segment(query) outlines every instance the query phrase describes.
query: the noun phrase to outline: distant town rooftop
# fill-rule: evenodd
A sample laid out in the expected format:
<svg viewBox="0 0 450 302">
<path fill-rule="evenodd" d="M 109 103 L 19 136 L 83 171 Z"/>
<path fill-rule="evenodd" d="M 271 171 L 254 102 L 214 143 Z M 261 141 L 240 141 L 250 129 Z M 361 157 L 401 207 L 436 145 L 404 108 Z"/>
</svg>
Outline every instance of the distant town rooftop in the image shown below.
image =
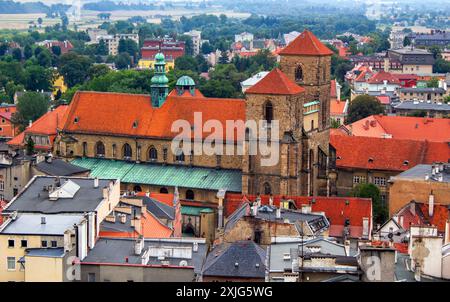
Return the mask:
<svg viewBox="0 0 450 302">
<path fill-rule="evenodd" d="M 66 230 L 73 228 L 73 225 L 79 223 L 84 219 L 84 215 L 60 215 L 62 214 L 54 215 L 45 215 L 34 213 L 19 213 L 16 218 L 8 221 L 3 225 L 3 229 L 0 230 L 0 233 L 4 234 L 19 235 L 49 235 L 62 236 Z"/>
<path fill-rule="evenodd" d="M 421 164 L 401 173 L 392 179 L 419 180 L 426 180 L 434 182 L 439 182 L 437 181 L 449 183 L 450 181 L 450 164 L 446 164 L 437 164 L 433 165 Z M 439 171 L 436 174 L 436 168 Z M 435 170 L 433 174 L 433 172 L 433 166 Z M 442 178 L 438 177 L 442 174 Z"/>
<path fill-rule="evenodd" d="M 94 178 L 88 178 L 44 176 L 35 176 L 24 188 L 10 203 L 4 211 L 9 212 L 17 211 L 20 212 L 37 212 L 47 214 L 76 212 L 75 213 L 95 211 L 103 199 L 103 188 L 108 187 L 113 180 L 101 179 L 98 180 L 98 188 L 94 184 Z M 49 193 L 49 187 L 57 188 L 63 186 L 67 181 L 71 181 L 74 187 L 73 196 L 70 198 L 60 198 L 57 200 L 50 200 Z"/>
<path fill-rule="evenodd" d="M 434 103 L 430 102 L 430 103 L 423 101 L 404 101 L 399 104 L 393 107 L 396 109 L 413 110 L 424 110 L 445 111 L 450 111 L 450 106 L 449 104 L 441 103 Z"/>
</svg>

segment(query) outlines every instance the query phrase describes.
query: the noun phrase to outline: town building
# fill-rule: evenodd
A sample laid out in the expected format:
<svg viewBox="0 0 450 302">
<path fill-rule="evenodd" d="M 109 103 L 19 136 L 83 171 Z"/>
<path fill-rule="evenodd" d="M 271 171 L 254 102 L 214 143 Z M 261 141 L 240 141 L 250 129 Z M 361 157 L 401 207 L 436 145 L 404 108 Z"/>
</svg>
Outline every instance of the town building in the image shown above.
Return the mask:
<svg viewBox="0 0 450 302">
<path fill-rule="evenodd" d="M 13 213 L 0 227 L 0 250 L 2 257 L 0 257 L 0 281 L 5 282 L 17 281 L 34 282 L 60 282 L 69 281 L 66 273 L 70 267 L 69 257 L 75 257 L 78 253 L 77 249 L 86 244 L 80 240 L 88 238 L 87 217 L 82 214 L 59 214 L 53 215 L 37 213 Z M 83 249 L 87 249 L 86 245 Z"/>
<path fill-rule="evenodd" d="M 340 125 L 343 125 L 347 116 L 348 109 L 349 105 L 349 100 L 331 100 L 330 103 L 330 118 Z"/>
<path fill-rule="evenodd" d="M 264 246 L 270 245 L 271 241 L 271 237 L 282 236 L 298 237 L 301 233 L 304 237 L 312 238 L 326 234 L 330 226 L 328 221 L 324 215 L 320 213 L 314 214 L 310 212 L 306 213 L 282 207 L 276 207 L 272 205 L 259 205 L 256 201 L 252 207 L 248 202 L 244 202 L 235 212 L 228 216 L 222 232 L 221 231 L 217 243 L 229 243 L 244 240 L 252 240 L 257 244 Z"/>
<path fill-rule="evenodd" d="M 446 89 L 442 88 L 421 88 L 417 87 L 415 88 L 403 88 L 399 89 L 399 97 L 401 102 L 408 101 L 423 101 L 433 103 L 440 103 L 444 102 L 444 97 L 446 97 Z"/>
<path fill-rule="evenodd" d="M 267 282 L 325 282 L 344 277 L 349 278 L 353 281 L 359 281 L 361 272 L 359 269 L 356 257 L 354 255 L 350 256 L 348 248 L 341 244 L 329 240 L 325 238 L 318 238 L 302 240 L 301 238 L 290 238 L 276 237 L 272 242 L 268 248 L 268 273 Z"/>
<path fill-rule="evenodd" d="M 58 133 L 58 129 L 62 128 L 68 107 L 67 105 L 61 105 L 56 108 L 48 112 L 32 123 L 22 132 L 6 143 L 14 150 L 25 149 L 30 138 L 33 142 L 35 151 L 47 153 L 48 151 L 52 152 L 55 139 Z"/>
<path fill-rule="evenodd" d="M 153 39 L 149 39 L 145 40 L 141 49 L 141 60 L 152 61 L 156 61 L 155 57 L 159 53 L 163 54 L 167 62 L 173 62 L 179 57 L 185 55 L 185 41 L 178 41 L 172 38 L 164 37 L 165 38 Z"/>
<path fill-rule="evenodd" d="M 139 45 L 139 35 L 136 33 L 133 33 L 129 34 L 124 34 L 102 35 L 97 35 L 97 43 L 101 42 L 99 41 L 104 41 L 108 49 L 108 55 L 110 55 L 114 56 L 118 54 L 118 49 L 120 40 L 128 40 L 128 39 L 133 41 L 137 44 Z"/>
<path fill-rule="evenodd" d="M 202 44 L 201 31 L 196 30 L 192 30 L 188 32 L 185 32 L 184 35 L 191 37 L 193 45 L 194 55 L 196 55 L 200 54 L 201 46 Z"/>
<path fill-rule="evenodd" d="M 3 222 L 0 233 L 6 244 L 1 245 L 7 249 L 2 254 L 7 256 L 0 260 L 1 271 L 0 278 L 4 281 L 62 281 L 68 279 L 67 266 L 73 262 L 64 261 L 70 256 L 75 256 L 81 260 L 85 258 L 89 250 L 95 246 L 99 231 L 99 224 L 119 202 L 120 184 L 119 180 L 111 180 L 92 178 L 36 176 L 6 205 L 1 215 L 9 217 Z M 22 268 L 15 265 L 15 261 L 19 261 Z M 46 274 L 41 274 L 44 269 Z M 30 270 L 28 275 L 26 269 Z"/>
<path fill-rule="evenodd" d="M 356 244 L 358 240 L 370 240 L 372 231 L 372 204 L 371 200 L 366 198 L 344 197 L 323 197 L 317 196 L 313 197 L 299 196 L 286 196 L 274 195 L 276 196 L 262 195 L 259 196 L 251 195 L 244 196 L 235 194 L 227 193 L 224 202 L 224 217 L 227 217 L 226 221 L 230 221 L 232 215 L 237 215 L 238 209 L 242 209 L 243 205 L 249 201 L 259 203 L 264 206 L 272 204 L 273 206 L 300 211 L 305 214 L 317 214 L 324 215 L 329 224 L 329 232 L 321 234 L 334 238 L 341 243 L 350 241 L 350 245 L 356 250 Z M 272 232 L 272 237 L 278 237 L 283 235 L 277 234 Z M 241 211 L 239 215 L 243 215 Z"/>
<path fill-rule="evenodd" d="M 248 89 L 253 86 L 265 77 L 269 72 L 265 71 L 261 71 L 249 78 L 242 82 L 241 81 L 242 92 L 245 93 L 247 89 Z"/>
<path fill-rule="evenodd" d="M 443 30 L 431 30 L 431 32 L 429 33 L 417 33 L 419 34 L 414 33 L 409 35 L 409 37 L 413 42 L 414 40 L 414 45 L 420 47 L 429 47 L 436 46 L 441 48 L 445 48 L 450 46 L 450 32 Z"/>
<path fill-rule="evenodd" d="M 204 239 L 184 238 L 170 238 L 160 239 L 138 238 L 137 240 L 133 238 L 99 238 L 95 246 L 80 263 L 81 267 L 81 282 L 191 282 L 196 281 L 200 278 L 202 266 L 207 253 L 207 247 Z"/>
<path fill-rule="evenodd" d="M 78 164 L 92 170 L 92 175 L 100 176 L 94 167 L 84 166 L 81 162 L 86 161 L 97 167 L 101 165 L 117 165 L 122 167 L 119 178 L 124 176 L 134 167 L 146 172 L 129 174 L 130 179 L 123 179 L 125 190 L 140 189 L 144 191 L 173 191 L 176 179 L 182 197 L 189 190 L 194 192 L 196 201 L 202 200 L 217 203 L 216 191 L 227 186 L 227 191 L 250 193 L 264 192 L 278 194 L 289 193 L 311 195 L 327 195 L 327 158 L 331 152 L 328 141 L 329 118 L 330 68 L 331 52 L 310 32 L 306 31 L 281 52 L 281 66 L 287 73 L 275 69 L 247 91 L 247 101 L 240 99 L 217 99 L 200 96 L 194 86 L 177 85 L 176 92 L 168 93 L 168 80 L 165 74 L 164 56 L 158 57 L 158 68 L 152 83 L 152 96 L 142 95 L 95 92 L 77 92 L 72 101 L 56 146 L 61 155 L 68 158 L 77 158 Z M 201 112 L 204 120 L 214 119 L 221 121 L 265 121 L 268 126 L 275 118 L 281 121 L 279 134 L 282 153 L 287 152 L 295 155 L 289 157 L 282 156 L 277 166 L 265 167 L 260 164 L 260 155 L 251 156 L 229 155 L 216 156 L 190 155 L 185 150 L 177 155 L 173 154 L 169 147 L 174 134 L 170 128 L 172 122 L 178 119 L 184 119 L 192 123 L 195 112 Z M 176 173 L 174 178 L 147 177 L 155 170 Z M 191 177 L 194 171 L 200 175 L 211 175 L 209 184 L 204 178 Z M 225 139 L 236 148 L 243 139 Z M 190 176 L 188 180 L 179 177 L 183 171 Z M 319 70 L 321 76 L 317 78 L 314 72 Z M 92 112 L 93 103 L 98 110 Z M 206 138 L 206 133 L 202 133 L 202 139 Z M 305 87 L 298 86 L 294 81 Z M 223 110 L 217 111 L 218 106 Z"/>
<path fill-rule="evenodd" d="M 414 140 L 436 142 L 448 142 L 448 134 L 450 130 L 450 125 L 447 119 L 397 116 L 372 115 L 368 117 L 360 120 L 348 125 L 343 126 L 338 130 L 342 130 L 346 134 L 354 136 L 381 138 L 391 138 L 405 140 Z"/>
<path fill-rule="evenodd" d="M 408 204 L 413 200 L 419 202 L 427 202 L 432 194 L 434 204 L 450 206 L 450 200 L 447 198 L 450 191 L 450 171 L 446 160 L 442 164 L 419 164 L 391 178 L 389 182 L 389 194 L 390 198 L 389 209 L 390 217 L 401 210 L 404 206 Z"/>
<path fill-rule="evenodd" d="M 50 52 L 53 52 L 53 48 L 55 47 L 59 47 L 61 51 L 61 54 L 65 54 L 72 50 L 74 46 L 73 46 L 71 42 L 67 40 L 62 41 L 54 40 L 45 40 L 41 42 L 36 43 L 38 44 L 37 45 L 47 48 Z"/>
<path fill-rule="evenodd" d="M 338 196 L 345 196 L 351 193 L 354 187 L 363 183 L 371 183 L 377 186 L 380 190 L 382 201 L 384 205 L 388 205 L 389 197 L 388 182 L 391 176 L 395 176 L 419 164 L 430 164 L 437 161 L 442 161 L 446 162 L 450 156 L 450 149 L 447 143 L 393 139 L 338 135 L 331 135 L 331 143 L 336 150 L 336 167 L 338 171 L 337 186 Z"/>
<path fill-rule="evenodd" d="M 450 114 L 450 104 L 440 102 L 434 103 L 431 101 L 426 101 L 420 100 L 422 101 L 403 101 L 397 105 L 393 106 L 393 110 L 398 116 L 422 115 L 428 118 L 447 118 Z"/>
<path fill-rule="evenodd" d="M 369 244 L 364 244 L 364 243 L 359 246 L 358 262 L 363 272 L 361 280 L 364 282 L 392 282 L 397 281 L 396 274 L 396 269 L 395 265 L 396 261 L 396 251 L 394 248 L 388 247 L 373 246 Z M 376 269 L 374 269 L 374 265 L 377 265 Z"/>
<path fill-rule="evenodd" d="M 13 115 L 16 111 L 17 110 L 16 105 L 12 104 L 9 104 L 3 103 L 1 104 L 0 105 L 0 137 L 5 138 L 11 138 L 15 136 L 16 136 L 19 131 L 18 127 L 14 124 L 12 119 Z"/>
<path fill-rule="evenodd" d="M 266 253 L 264 249 L 251 240 L 243 240 L 230 243 L 225 243 L 214 247 L 209 253 L 203 265 L 201 275 L 201 281 L 206 282 L 264 282 L 266 274 Z"/>
<path fill-rule="evenodd" d="M 385 60 L 384 69 L 391 72 L 398 73 L 432 73 L 433 69 L 434 59 L 433 54 L 426 50 L 422 49 L 415 48 L 413 46 L 397 49 L 392 49 L 388 50 Z M 396 69 L 392 70 L 387 66 L 391 62 L 397 62 L 401 64 L 401 70 Z"/>
</svg>

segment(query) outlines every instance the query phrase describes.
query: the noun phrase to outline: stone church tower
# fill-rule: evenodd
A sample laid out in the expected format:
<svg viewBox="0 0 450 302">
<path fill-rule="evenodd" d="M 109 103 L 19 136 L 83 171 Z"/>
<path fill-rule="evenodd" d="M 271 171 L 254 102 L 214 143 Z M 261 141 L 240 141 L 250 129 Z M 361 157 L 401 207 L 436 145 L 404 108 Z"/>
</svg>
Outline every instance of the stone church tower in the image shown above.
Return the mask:
<svg viewBox="0 0 450 302">
<path fill-rule="evenodd" d="M 289 196 L 296 195 L 330 195 L 329 171 L 332 161 L 328 159 L 333 156 L 334 150 L 330 150 L 329 139 L 330 109 L 330 75 L 332 51 L 324 45 L 310 31 L 304 31 L 281 52 L 280 70 L 276 69 L 270 73 L 262 80 L 246 91 L 246 119 L 265 120 L 271 119 L 279 120 L 280 158 L 278 166 L 262 167 L 260 163 L 260 155 L 243 157 L 243 168 L 242 189 L 243 193 L 254 194 L 258 193 L 265 194 L 271 193 Z"/>
</svg>

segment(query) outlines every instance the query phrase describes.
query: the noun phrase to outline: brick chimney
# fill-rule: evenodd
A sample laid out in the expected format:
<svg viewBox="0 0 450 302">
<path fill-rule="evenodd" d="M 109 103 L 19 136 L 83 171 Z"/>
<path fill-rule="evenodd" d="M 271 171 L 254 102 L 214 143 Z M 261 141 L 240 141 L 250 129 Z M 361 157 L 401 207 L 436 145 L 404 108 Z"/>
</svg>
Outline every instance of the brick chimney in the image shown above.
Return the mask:
<svg viewBox="0 0 450 302">
<path fill-rule="evenodd" d="M 429 217 L 432 217 L 434 214 L 434 198 L 433 191 L 431 191 L 429 197 L 428 204 L 429 210 L 428 208 L 429 212 L 428 210 Z"/>
</svg>

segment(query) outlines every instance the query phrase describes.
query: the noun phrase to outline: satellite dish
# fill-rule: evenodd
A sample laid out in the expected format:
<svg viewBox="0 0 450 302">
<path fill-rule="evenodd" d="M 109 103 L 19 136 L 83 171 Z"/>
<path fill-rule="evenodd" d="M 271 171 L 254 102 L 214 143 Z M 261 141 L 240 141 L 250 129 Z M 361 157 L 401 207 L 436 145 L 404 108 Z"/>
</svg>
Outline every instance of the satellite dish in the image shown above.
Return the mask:
<svg viewBox="0 0 450 302">
<path fill-rule="evenodd" d="M 180 266 L 184 267 L 188 265 L 187 261 L 185 260 L 181 260 L 179 264 L 179 266 Z"/>
</svg>

